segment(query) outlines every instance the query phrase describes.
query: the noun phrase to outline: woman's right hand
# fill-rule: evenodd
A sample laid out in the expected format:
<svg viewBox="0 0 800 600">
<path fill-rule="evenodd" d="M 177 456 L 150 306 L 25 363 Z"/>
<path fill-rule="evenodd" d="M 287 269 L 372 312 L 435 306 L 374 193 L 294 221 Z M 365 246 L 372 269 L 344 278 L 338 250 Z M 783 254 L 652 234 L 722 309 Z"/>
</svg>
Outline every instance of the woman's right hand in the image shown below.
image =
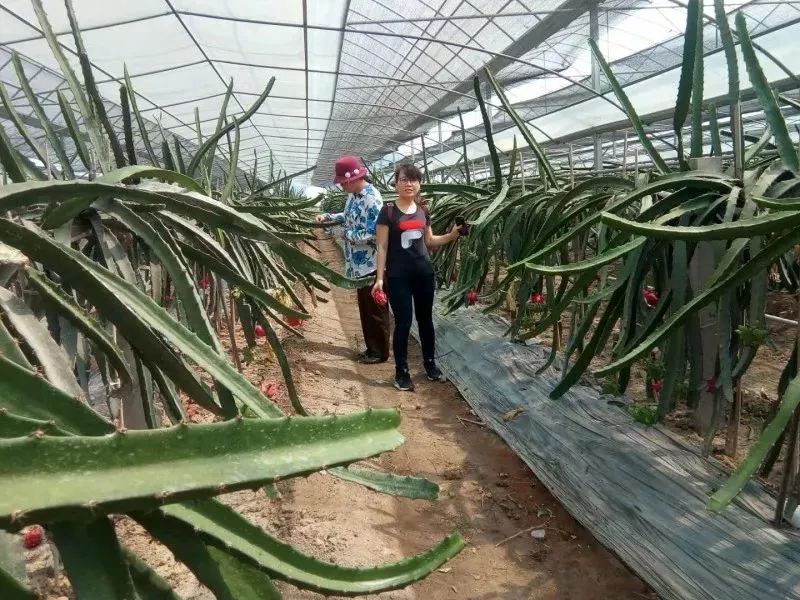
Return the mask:
<svg viewBox="0 0 800 600">
<path fill-rule="evenodd" d="M 377 291 L 383 291 L 383 280 L 377 279 L 372 288 L 372 294 L 373 294 Z"/>
<path fill-rule="evenodd" d="M 315 221 L 318 223 L 320 223 L 324 221 L 326 215 L 322 214 L 315 216 Z"/>
<path fill-rule="evenodd" d="M 468 235 L 470 227 L 465 218 L 461 216 L 457 216 L 455 220 L 455 225 L 458 229 L 458 236 L 463 237 Z"/>
</svg>

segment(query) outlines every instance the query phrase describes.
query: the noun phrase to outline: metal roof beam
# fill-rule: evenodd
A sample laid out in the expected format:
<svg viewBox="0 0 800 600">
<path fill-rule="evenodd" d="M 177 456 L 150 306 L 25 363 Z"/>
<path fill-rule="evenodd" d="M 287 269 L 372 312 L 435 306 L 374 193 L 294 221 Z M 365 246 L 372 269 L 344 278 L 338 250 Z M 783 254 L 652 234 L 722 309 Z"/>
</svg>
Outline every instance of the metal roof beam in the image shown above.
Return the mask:
<svg viewBox="0 0 800 600">
<path fill-rule="evenodd" d="M 502 51 L 502 56 L 494 56 L 483 66 L 495 73 L 514 62 L 511 57 L 519 58 L 548 39 L 554 34 L 588 11 L 590 6 L 595 0 L 566 0 L 559 8 L 560 12 L 554 12 L 547 15 L 543 18 L 525 34 Z M 479 73 L 479 69 L 470 76 L 428 108 L 425 113 L 437 115 L 449 105 L 471 90 L 473 85 L 472 78 Z M 408 125 L 408 129 L 415 130 L 427 121 L 424 117 L 419 117 Z"/>
</svg>

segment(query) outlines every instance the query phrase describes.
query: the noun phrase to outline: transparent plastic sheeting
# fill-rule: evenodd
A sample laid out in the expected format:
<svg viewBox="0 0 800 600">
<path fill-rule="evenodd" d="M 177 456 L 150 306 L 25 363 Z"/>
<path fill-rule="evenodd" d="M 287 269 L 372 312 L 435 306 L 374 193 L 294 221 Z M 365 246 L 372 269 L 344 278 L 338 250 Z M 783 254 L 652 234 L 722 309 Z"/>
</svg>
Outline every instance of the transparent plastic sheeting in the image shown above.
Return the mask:
<svg viewBox="0 0 800 600">
<path fill-rule="evenodd" d="M 545 143 L 549 140 L 541 132 L 554 139 L 573 139 L 590 133 L 593 129 L 618 122 L 621 129 L 628 126 L 628 118 L 622 111 L 603 99 L 595 97 L 578 104 L 542 116 L 530 121 L 532 134 L 538 142 Z M 674 109 L 680 75 L 680 66 L 625 87 L 625 91 L 638 114 L 646 121 L 648 117 Z M 800 58 L 797 42 L 800 31 L 800 23 L 759 36 L 756 41 L 795 74 L 800 72 Z M 704 99 L 708 100 L 728 96 L 727 66 L 723 50 L 719 50 L 705 57 L 704 68 Z M 518 147 L 526 147 L 516 127 L 493 134 L 495 145 L 504 152 L 513 150 L 513 140 L 516 135 Z M 462 158 L 462 147 L 457 149 L 441 153 L 429 158 L 437 168 L 455 165 Z M 775 63 L 759 53 L 760 62 L 768 80 L 773 81 L 785 79 L 787 75 Z M 471 161 L 488 155 L 488 146 L 484 140 L 467 143 L 467 155 Z M 740 52 L 739 52 L 740 76 L 740 85 L 743 91 L 751 88 Z M 614 93 L 610 92 L 605 95 L 615 101 Z"/>
<path fill-rule="evenodd" d="M 246 167 L 257 155 L 262 176 L 271 169 L 270 149 L 278 167 L 290 172 L 319 164 L 314 179 L 329 183 L 334 157 L 348 151 L 372 160 L 434 122 L 439 106 L 453 105 L 452 89 L 463 87 L 492 55 L 482 51 L 505 52 L 535 30 L 534 42 L 524 44 L 515 55 L 532 58 L 551 69 L 566 69 L 580 52 L 588 29 L 587 0 L 406 0 L 402 3 L 377 0 L 144 0 L 110 3 L 93 0 L 73 0 L 89 55 L 93 59 L 101 92 L 110 103 L 118 103 L 118 81 L 125 61 L 139 97 L 139 105 L 156 130 L 195 140 L 193 106 L 197 106 L 204 135 L 215 129 L 219 107 L 228 81 L 234 79 L 234 101 L 227 107 L 231 115 L 243 112 L 274 74 L 277 80 L 271 95 L 251 123 L 242 128 L 241 163 Z M 58 68 L 40 31 L 29 0 L 0 0 L 0 43 L 48 69 L 54 79 Z M 42 0 L 63 46 L 74 50 L 63 0 Z M 602 24 L 607 28 L 626 15 L 614 9 L 647 6 L 645 0 L 606 0 Z M 514 81 L 542 74 L 539 68 L 510 64 L 507 76 Z M 33 78 L 37 90 L 47 95 L 53 89 L 41 74 Z M 455 97 L 474 108 L 474 98 L 468 88 Z M 17 81 L 7 67 L 2 76 L 12 87 Z M 17 86 L 15 100 L 26 106 Z M 464 46 L 442 45 L 437 39 Z M 497 75 L 506 83 L 504 71 Z"/>
<path fill-rule="evenodd" d="M 72 0 L 86 48 L 93 63 L 100 93 L 111 102 L 119 103 L 119 82 L 126 64 L 138 96 L 138 104 L 145 117 L 160 124 L 165 131 L 189 140 L 196 140 L 194 109 L 197 105 L 203 135 L 213 133 L 228 81 L 234 80 L 234 95 L 227 108 L 231 116 L 242 113 L 261 93 L 273 75 L 276 79 L 269 98 L 249 124 L 242 128 L 240 156 L 246 169 L 255 149 L 262 175 L 269 172 L 271 148 L 277 168 L 292 173 L 316 162 L 333 104 L 346 0 L 287 0 L 279 2 L 244 0 L 142 0 L 110 3 L 98 0 Z M 0 0 L 0 44 L 47 69 L 25 68 L 36 91 L 46 96 L 54 87 L 47 87 L 46 73 L 60 74 L 58 66 L 40 30 L 30 0 Z M 72 36 L 63 0 L 42 0 L 48 17 L 74 68 L 80 72 Z M 19 88 L 11 63 L 0 70 L 3 82 L 16 93 L 14 101 L 22 115 L 32 113 Z M 316 26 L 333 27 L 334 31 L 312 28 Z"/>
<path fill-rule="evenodd" d="M 397 85 L 373 111 L 341 103 L 343 88 L 341 76 L 334 113 L 323 150 L 331 152 L 349 145 L 361 147 L 376 169 L 391 168 L 395 160 L 415 156 L 419 159 L 424 139 L 430 168 L 441 169 L 438 154 L 449 151 L 461 152 L 461 136 L 457 108 L 463 113 L 466 140 L 483 151 L 469 153 L 473 158 L 487 155 L 486 146 L 476 140 L 484 138 L 484 129 L 472 90 L 471 72 L 462 83 L 450 84 L 452 64 L 414 85 L 406 82 Z M 569 81 L 579 81 L 589 87 L 592 57 L 587 44 L 590 28 L 589 2 L 573 1 L 536 5 L 537 13 L 532 22 L 505 12 L 489 19 L 502 30 L 513 33 L 520 27 L 526 32 L 501 51 L 518 61 L 452 47 L 461 56 L 473 59 L 474 72 L 480 73 L 484 64 L 490 68 L 523 119 L 534 119 L 583 102 L 593 97 L 592 93 Z M 633 2 L 625 0 L 609 0 L 598 4 L 598 45 L 623 86 L 646 80 L 678 66 L 682 57 L 687 14 L 684 2 L 667 1 Z M 767 0 L 725 0 L 725 8 L 730 21 L 738 11 L 744 14 L 751 34 L 755 39 L 764 33 L 797 23 L 800 18 L 800 2 Z M 504 111 L 497 108 L 497 100 L 487 87 L 484 92 L 495 133 L 511 127 L 511 122 Z M 709 54 L 721 47 L 715 23 L 707 22 L 703 38 L 704 54 Z M 614 113 L 611 120 L 600 124 L 600 131 L 608 134 L 621 129 L 631 134 L 629 123 Z M 591 146 L 591 138 L 556 138 L 550 156 L 566 153 L 566 141 Z M 451 28 L 423 47 L 465 42 L 465 35 L 450 36 Z M 419 110 L 415 98 L 429 99 L 432 93 L 437 99 L 424 112 L 422 118 L 410 111 Z M 647 123 L 650 132 L 672 131 L 668 119 Z M 428 86 L 423 94 L 417 92 L 425 82 L 452 90 L 446 93 Z M 588 120 L 597 122 L 606 116 L 602 113 L 589 113 Z M 467 33 L 478 31 L 487 23 L 477 20 Z M 706 1 L 705 14 L 713 18 L 713 2 Z M 342 123 L 337 118 L 346 114 L 353 124 Z M 600 91 L 610 88 L 601 74 Z M 348 82 L 350 95 L 360 91 Z M 720 118 L 724 119 L 725 107 L 718 105 Z M 415 23 L 421 28 L 427 24 L 419 18 Z M 368 93 L 375 97 L 384 86 Z M 441 21 L 431 21 L 430 26 L 441 26 Z M 487 50 L 498 51 L 496 46 L 484 46 Z M 464 21 L 455 20 L 449 25 L 456 26 Z M 345 48 L 351 36 L 350 32 L 345 37 Z"/>
<path fill-rule="evenodd" d="M 588 84 L 590 9 L 594 0 L 404 0 L 141 0 L 111 3 L 99 0 L 72 0 L 99 86 L 115 128 L 122 132 L 118 85 L 126 63 L 157 154 L 163 131 L 169 143 L 176 134 L 188 149 L 196 145 L 195 106 L 204 136 L 214 131 L 226 86 L 233 79 L 235 91 L 227 109 L 230 117 L 243 113 L 273 77 L 277 78 L 269 98 L 241 132 L 240 166 L 248 171 L 257 158 L 261 178 L 280 169 L 291 174 L 317 164 L 316 171 L 295 180 L 330 185 L 334 158 L 343 153 L 357 154 L 378 166 L 390 164 L 413 144 L 418 157 L 424 135 L 432 168 L 454 165 L 461 153 L 460 134 L 450 137 L 457 124 L 457 108 L 465 114 L 470 160 L 487 155 L 471 78 L 488 65 L 527 117 L 536 117 L 532 123 L 560 142 L 609 123 L 628 129 L 627 118 L 607 102 L 589 96 L 555 76 L 554 72 Z M 645 116 L 673 108 L 686 14 L 684 3 L 673 0 L 605 0 L 598 4 L 599 47 L 618 69 L 637 109 Z M 29 0 L 0 0 L 0 76 L 37 139 L 43 138 L 9 61 L 11 50 L 24 55 L 26 71 L 47 112 L 59 126 L 63 125 L 53 90 L 65 86 Z M 800 1 L 725 0 L 729 16 L 741 9 L 760 42 L 798 73 L 797 39 Z M 73 66 L 78 66 L 63 0 L 41 0 Z M 726 95 L 725 66 L 721 51 L 706 56 L 706 97 Z M 514 132 L 495 105 L 492 109 L 498 146 L 510 150 Z M 710 52 L 719 41 L 707 26 L 703 44 Z M 768 60 L 762 61 L 769 78 L 784 78 Z M 223 143 L 214 177 L 222 177 L 226 147 Z M 13 142 L 24 148 L 21 138 L 0 114 Z M 742 67 L 742 84 L 749 84 Z M 705 13 L 714 12 L 710 0 Z"/>
</svg>

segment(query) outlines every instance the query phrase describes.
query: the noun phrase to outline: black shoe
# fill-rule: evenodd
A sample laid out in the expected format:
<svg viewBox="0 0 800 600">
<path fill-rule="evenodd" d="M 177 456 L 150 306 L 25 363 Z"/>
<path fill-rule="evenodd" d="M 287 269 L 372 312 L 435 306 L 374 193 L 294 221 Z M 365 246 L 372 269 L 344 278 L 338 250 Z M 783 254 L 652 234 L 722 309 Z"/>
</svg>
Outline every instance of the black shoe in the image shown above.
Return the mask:
<svg viewBox="0 0 800 600">
<path fill-rule="evenodd" d="M 403 391 L 414 391 L 414 385 L 409 373 L 407 370 L 397 372 L 395 379 L 395 386 L 398 390 Z"/>
<path fill-rule="evenodd" d="M 424 366 L 426 372 L 427 378 L 431 381 L 443 381 L 443 374 L 437 366 L 433 360 L 430 361 L 425 361 Z"/>
<path fill-rule="evenodd" d="M 388 357 L 382 357 L 375 355 L 371 354 L 367 354 L 360 358 L 359 357 L 359 362 L 363 364 L 377 364 L 386 362 L 388 359 Z"/>
<path fill-rule="evenodd" d="M 388 357 L 383 357 L 368 350 L 361 353 L 357 356 L 357 361 L 363 364 L 376 364 L 386 362 L 388 359 Z"/>
</svg>

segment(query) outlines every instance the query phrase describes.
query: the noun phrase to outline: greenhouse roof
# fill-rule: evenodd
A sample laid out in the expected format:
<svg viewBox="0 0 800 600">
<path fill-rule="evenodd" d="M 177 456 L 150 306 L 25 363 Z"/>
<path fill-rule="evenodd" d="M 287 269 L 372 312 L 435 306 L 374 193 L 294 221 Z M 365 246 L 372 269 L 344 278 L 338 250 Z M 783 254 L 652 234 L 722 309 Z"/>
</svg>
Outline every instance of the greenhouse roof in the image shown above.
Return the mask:
<svg viewBox="0 0 800 600">
<path fill-rule="evenodd" d="M 72 0 L 84 40 L 114 126 L 122 131 L 118 86 L 126 64 L 157 152 L 163 134 L 171 145 L 176 135 L 187 149 L 197 142 L 196 121 L 205 137 L 214 131 L 229 81 L 233 80 L 233 94 L 227 108 L 229 118 L 242 114 L 275 76 L 270 96 L 241 131 L 240 165 L 251 169 L 256 161 L 262 178 L 279 169 L 290 174 L 317 165 L 317 169 L 296 179 L 297 183 L 328 184 L 336 156 L 352 152 L 379 166 L 389 166 L 404 156 L 420 157 L 424 137 L 431 169 L 456 169 L 462 152 L 458 110 L 463 114 L 470 161 L 486 155 L 483 127 L 477 112 L 472 78 L 489 66 L 525 118 L 532 120 L 536 138 L 556 146 L 572 143 L 580 147 L 592 133 L 623 132 L 628 125 L 616 106 L 591 92 L 591 60 L 587 42 L 594 22 L 599 46 L 630 93 L 635 106 L 657 131 L 674 102 L 686 17 L 685 1 L 673 0 L 607 0 L 598 4 L 589 0 L 406 0 L 403 4 L 381 0 L 289 0 L 279 3 L 242 0 L 145 0 L 111 3 L 94 0 Z M 30 0 L 0 0 L 0 78 L 27 125 L 35 130 L 38 122 L 22 91 L 10 58 L 14 50 L 22 56 L 25 70 L 48 116 L 63 127 L 55 91 L 65 84 L 41 30 Z M 753 36 L 793 73 L 800 71 L 800 60 L 792 42 L 800 31 L 800 1 L 728 1 L 726 11 L 744 10 Z M 713 6 L 706 1 L 706 99 L 724 96 L 726 73 L 713 23 Z M 79 66 L 63 0 L 43 0 L 44 8 L 75 68 Z M 510 150 L 515 132 L 496 100 L 485 88 L 499 147 Z M 788 75 L 772 61 L 763 62 L 769 78 L 781 85 Z M 5 113 L 0 112 L 7 131 L 14 132 Z M 595 86 L 607 93 L 606 82 L 600 77 Z M 750 87 L 743 73 L 742 88 Z"/>
</svg>

